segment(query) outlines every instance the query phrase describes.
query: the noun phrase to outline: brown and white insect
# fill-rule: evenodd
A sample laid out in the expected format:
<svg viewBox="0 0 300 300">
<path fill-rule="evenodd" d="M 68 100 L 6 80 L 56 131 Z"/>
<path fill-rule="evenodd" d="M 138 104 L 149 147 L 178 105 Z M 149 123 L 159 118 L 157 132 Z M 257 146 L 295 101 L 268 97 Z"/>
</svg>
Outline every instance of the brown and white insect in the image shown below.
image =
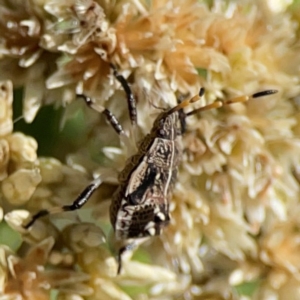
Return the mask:
<svg viewBox="0 0 300 300">
<path fill-rule="evenodd" d="M 219 100 L 198 109 L 185 113 L 182 109 L 196 101 L 205 93 L 202 87 L 199 94 L 178 104 L 174 107 L 161 113 L 156 119 L 151 130 L 139 144 L 139 151 L 134 155 L 130 157 L 125 167 L 120 173 L 118 177 L 119 184 L 112 198 L 110 209 L 110 220 L 114 230 L 116 239 L 124 242 L 124 246 L 119 250 L 118 259 L 118 274 L 121 269 L 121 256 L 123 252 L 134 247 L 136 239 L 146 238 L 161 234 L 162 230 L 170 222 L 169 205 L 174 185 L 177 179 L 177 169 L 181 161 L 182 149 L 181 138 L 185 125 L 185 118 L 203 111 L 239 102 L 244 102 L 250 99 L 272 94 L 278 92 L 274 90 L 268 90 L 248 96 L 242 96 L 226 101 Z M 95 190 L 108 178 L 103 174 L 90 183 L 71 205 L 57 207 L 47 210 L 42 210 L 33 216 L 30 222 L 23 227 L 29 228 L 37 219 L 46 215 L 63 211 L 70 211 L 80 209 L 89 199 Z M 111 65 L 115 77 L 121 84 L 126 94 L 130 119 L 133 126 L 136 126 L 137 120 L 136 102 L 129 86 L 124 77 L 118 73 L 115 67 Z M 129 138 L 116 118 L 110 110 L 98 108 L 91 98 L 79 94 L 90 107 L 104 114 L 116 132 L 125 139 Z"/>
</svg>

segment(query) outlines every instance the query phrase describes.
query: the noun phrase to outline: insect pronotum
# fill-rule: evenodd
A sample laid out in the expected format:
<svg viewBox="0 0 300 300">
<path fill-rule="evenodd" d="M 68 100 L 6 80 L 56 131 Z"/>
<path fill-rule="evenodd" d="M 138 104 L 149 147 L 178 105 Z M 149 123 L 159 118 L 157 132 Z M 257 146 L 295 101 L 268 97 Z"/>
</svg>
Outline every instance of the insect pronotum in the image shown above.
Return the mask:
<svg viewBox="0 0 300 300">
<path fill-rule="evenodd" d="M 181 154 L 182 150 L 181 139 L 184 130 L 185 118 L 204 111 L 240 102 L 245 102 L 251 99 L 274 94 L 277 90 L 266 90 L 249 96 L 244 95 L 226 101 L 218 100 L 212 103 L 186 113 L 182 110 L 191 103 L 198 101 L 204 93 L 205 89 L 201 88 L 198 95 L 183 101 L 172 108 L 163 112 L 157 117 L 149 134 L 145 136 L 139 144 L 139 151 L 129 158 L 128 162 L 118 177 L 119 184 L 112 198 L 110 209 L 110 220 L 117 240 L 124 241 L 124 246 L 119 249 L 118 258 L 118 274 L 121 270 L 121 257 L 123 252 L 134 248 L 136 239 L 146 238 L 161 234 L 163 228 L 168 225 L 170 219 L 169 206 L 174 184 L 177 179 L 177 169 L 181 161 Z M 86 203 L 97 188 L 107 179 L 103 173 L 89 184 L 75 200 L 72 204 L 60 207 L 54 207 L 48 210 L 42 210 L 36 213 L 24 227 L 30 228 L 36 220 L 47 215 L 64 211 L 71 211 L 79 209 Z M 128 83 L 123 76 L 119 74 L 115 66 L 111 64 L 114 76 L 121 84 L 126 94 L 130 120 L 132 125 L 136 127 L 137 121 L 136 101 Z M 92 99 L 84 95 L 77 95 L 83 98 L 90 107 L 103 114 L 120 137 L 129 138 L 125 133 L 122 126 L 112 112 L 107 109 L 99 108 Z"/>
</svg>

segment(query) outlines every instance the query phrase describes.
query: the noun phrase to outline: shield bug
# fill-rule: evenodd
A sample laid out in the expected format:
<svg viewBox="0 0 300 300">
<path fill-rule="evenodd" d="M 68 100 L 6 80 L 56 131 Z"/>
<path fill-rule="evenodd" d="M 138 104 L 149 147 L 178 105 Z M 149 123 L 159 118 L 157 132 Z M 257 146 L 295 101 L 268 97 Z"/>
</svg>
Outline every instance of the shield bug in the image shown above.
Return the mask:
<svg viewBox="0 0 300 300">
<path fill-rule="evenodd" d="M 201 88 L 198 95 L 183 101 L 177 105 L 160 113 L 155 120 L 151 131 L 139 142 L 138 151 L 127 160 L 127 164 L 118 176 L 119 185 L 113 195 L 110 210 L 110 220 L 115 233 L 116 240 L 124 241 L 123 246 L 119 249 L 118 258 L 118 274 L 121 270 L 121 257 L 123 252 L 134 248 L 137 240 L 141 240 L 161 234 L 162 230 L 170 222 L 169 205 L 174 185 L 177 179 L 177 169 L 181 161 L 182 146 L 181 137 L 184 132 L 186 117 L 205 111 L 240 102 L 246 102 L 252 98 L 256 98 L 276 93 L 276 90 L 267 90 L 248 96 L 244 95 L 226 101 L 218 100 L 212 103 L 186 113 L 182 110 L 191 103 L 199 100 L 204 93 L 205 89 Z M 100 186 L 102 182 L 108 180 L 109 174 L 101 174 L 85 188 L 72 204 L 47 210 L 42 210 L 35 214 L 29 222 L 23 227 L 28 228 L 39 218 L 49 214 L 65 211 L 71 211 L 79 209 L 87 202 L 95 190 Z M 125 143 L 129 139 L 122 126 L 112 112 L 96 105 L 91 98 L 84 95 L 78 95 L 92 108 L 105 116 L 116 132 Z M 119 74 L 115 66 L 111 65 L 115 77 L 121 84 L 126 94 L 130 120 L 132 125 L 136 127 L 137 119 L 136 102 L 129 85 L 123 76 Z"/>
</svg>

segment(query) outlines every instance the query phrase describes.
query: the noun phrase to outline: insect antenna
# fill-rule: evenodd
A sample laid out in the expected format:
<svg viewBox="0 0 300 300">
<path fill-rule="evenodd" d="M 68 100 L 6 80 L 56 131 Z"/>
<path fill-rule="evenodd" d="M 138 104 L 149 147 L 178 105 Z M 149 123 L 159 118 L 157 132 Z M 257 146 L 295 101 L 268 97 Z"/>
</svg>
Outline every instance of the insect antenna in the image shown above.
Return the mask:
<svg viewBox="0 0 300 300">
<path fill-rule="evenodd" d="M 219 100 L 207 105 L 186 113 L 186 116 L 190 116 L 204 111 L 217 108 L 236 103 L 243 103 L 248 101 L 251 99 L 257 98 L 274 94 L 278 92 L 277 90 L 266 90 L 250 95 L 244 95 L 233 98 L 225 101 Z M 191 101 L 194 102 L 196 101 Z"/>
<path fill-rule="evenodd" d="M 177 105 L 166 112 L 165 115 L 166 116 L 173 114 L 175 112 L 179 111 L 184 108 L 188 106 L 191 103 L 195 103 L 193 102 L 199 101 L 204 94 L 205 93 L 205 89 L 202 87 L 199 92 L 198 95 L 193 96 L 192 98 L 188 98 L 181 102 Z"/>
</svg>

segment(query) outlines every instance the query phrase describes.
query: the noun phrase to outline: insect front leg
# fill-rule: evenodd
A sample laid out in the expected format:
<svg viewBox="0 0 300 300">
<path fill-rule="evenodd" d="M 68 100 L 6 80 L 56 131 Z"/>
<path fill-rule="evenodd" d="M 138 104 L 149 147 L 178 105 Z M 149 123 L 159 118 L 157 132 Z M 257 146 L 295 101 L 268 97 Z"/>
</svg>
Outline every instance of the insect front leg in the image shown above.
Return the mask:
<svg viewBox="0 0 300 300">
<path fill-rule="evenodd" d="M 72 211 L 80 209 L 85 203 L 87 203 L 90 198 L 93 194 L 99 187 L 104 180 L 112 181 L 116 181 L 117 176 L 115 172 L 111 170 L 102 174 L 99 176 L 88 185 L 79 195 L 74 201 L 71 205 L 67 205 L 54 207 L 49 209 L 41 210 L 31 217 L 31 219 L 27 224 L 23 226 L 26 230 L 27 229 L 33 225 L 37 219 L 52 214 L 60 213 L 61 212 Z"/>
<path fill-rule="evenodd" d="M 137 151 L 137 147 L 136 144 L 135 139 L 132 140 L 125 132 L 121 124 L 118 120 L 116 116 L 109 110 L 100 105 L 99 105 L 95 102 L 89 97 L 83 94 L 77 94 L 77 97 L 79 97 L 83 99 L 88 106 L 97 112 L 103 114 L 106 118 L 108 122 L 119 136 L 121 141 L 125 146 L 127 152 L 127 156 L 129 156 Z"/>
<path fill-rule="evenodd" d="M 112 64 L 110 64 L 110 65 L 113 70 L 113 74 L 118 81 L 119 81 L 123 88 L 126 94 L 127 100 L 128 109 L 131 122 L 132 126 L 136 126 L 137 122 L 137 118 L 136 101 L 133 94 L 131 89 L 126 79 L 119 73 L 118 72 L 116 67 Z"/>
<path fill-rule="evenodd" d="M 115 77 L 120 83 L 126 95 L 127 101 L 127 105 L 130 119 L 131 123 L 131 131 L 132 143 L 134 147 L 131 147 L 133 151 L 137 151 L 136 143 L 137 139 L 137 115 L 136 100 L 128 82 L 127 81 L 124 77 L 124 76 L 119 73 L 115 65 L 111 63 L 110 66 L 113 70 L 113 74 Z"/>
</svg>

